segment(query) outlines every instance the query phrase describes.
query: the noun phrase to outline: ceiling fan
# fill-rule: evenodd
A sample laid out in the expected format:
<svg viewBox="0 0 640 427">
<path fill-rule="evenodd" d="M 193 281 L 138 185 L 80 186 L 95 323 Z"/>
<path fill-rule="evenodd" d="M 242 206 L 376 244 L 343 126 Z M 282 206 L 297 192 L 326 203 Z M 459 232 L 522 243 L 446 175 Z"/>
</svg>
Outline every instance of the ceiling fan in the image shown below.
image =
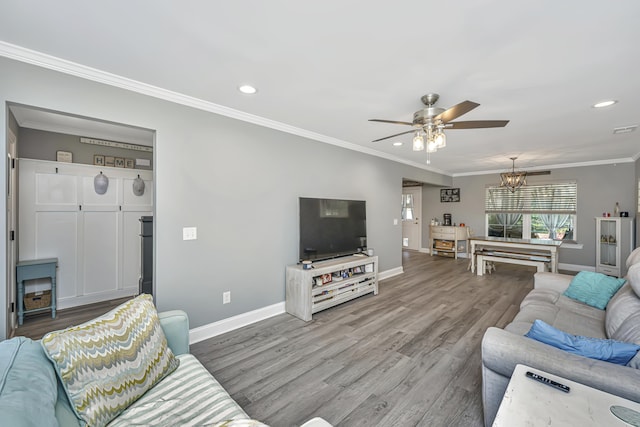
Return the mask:
<svg viewBox="0 0 640 427">
<path fill-rule="evenodd" d="M 374 140 L 371 142 L 377 142 L 410 133 L 415 132 L 413 143 L 413 151 L 421 151 L 426 148 L 427 153 L 435 152 L 439 148 L 446 146 L 446 137 L 443 131 L 445 129 L 468 129 L 502 127 L 506 126 L 509 120 L 488 120 L 464 121 L 452 122 L 457 118 L 467 113 L 481 104 L 466 100 L 448 109 L 433 106 L 439 98 L 439 94 L 431 93 L 421 97 L 421 101 L 426 107 L 414 113 L 413 122 L 408 122 L 379 119 L 369 119 L 369 121 L 397 124 L 412 126 L 412 130 L 407 131 Z M 426 136 L 427 142 L 426 147 L 424 141 L 424 136 Z"/>
</svg>

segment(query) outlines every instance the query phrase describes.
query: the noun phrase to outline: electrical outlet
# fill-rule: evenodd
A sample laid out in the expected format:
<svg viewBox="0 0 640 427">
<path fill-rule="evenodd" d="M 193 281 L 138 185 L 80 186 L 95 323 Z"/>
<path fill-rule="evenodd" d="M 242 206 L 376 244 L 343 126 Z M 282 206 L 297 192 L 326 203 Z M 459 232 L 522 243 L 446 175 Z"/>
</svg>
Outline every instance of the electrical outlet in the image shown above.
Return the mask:
<svg viewBox="0 0 640 427">
<path fill-rule="evenodd" d="M 227 292 L 223 292 L 223 304 L 227 304 L 231 302 L 231 296 L 230 291 L 225 291 Z"/>
<path fill-rule="evenodd" d="M 197 238 L 197 228 L 195 227 L 184 227 L 183 230 L 183 240 L 196 240 Z"/>
</svg>

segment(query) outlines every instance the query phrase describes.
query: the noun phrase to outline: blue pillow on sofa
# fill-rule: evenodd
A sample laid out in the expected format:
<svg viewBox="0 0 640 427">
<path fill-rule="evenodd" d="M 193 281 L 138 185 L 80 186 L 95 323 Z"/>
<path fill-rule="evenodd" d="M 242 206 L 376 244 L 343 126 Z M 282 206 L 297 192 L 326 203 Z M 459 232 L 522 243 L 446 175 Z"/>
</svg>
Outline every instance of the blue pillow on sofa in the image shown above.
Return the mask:
<svg viewBox="0 0 640 427">
<path fill-rule="evenodd" d="M 617 278 L 594 272 L 584 271 L 580 271 L 572 280 L 564 295 L 570 298 L 584 303 L 596 308 L 603 310 L 605 309 L 609 301 L 624 284 L 626 280 L 621 278 Z"/>
<path fill-rule="evenodd" d="M 636 354 L 640 349 L 640 345 L 622 342 L 606 339 L 602 339 L 572 335 L 557 329 L 540 320 L 535 320 L 530 330 L 525 336 L 568 352 L 586 357 L 605 361 L 622 365 L 626 365 Z"/>
</svg>

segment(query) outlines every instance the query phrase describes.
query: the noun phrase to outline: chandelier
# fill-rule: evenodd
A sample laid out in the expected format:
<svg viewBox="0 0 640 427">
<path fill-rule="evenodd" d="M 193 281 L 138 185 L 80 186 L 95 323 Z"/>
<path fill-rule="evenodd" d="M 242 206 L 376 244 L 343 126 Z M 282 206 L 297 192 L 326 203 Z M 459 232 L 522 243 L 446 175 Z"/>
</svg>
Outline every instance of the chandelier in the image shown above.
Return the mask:
<svg viewBox="0 0 640 427">
<path fill-rule="evenodd" d="M 430 154 L 435 153 L 438 149 L 446 147 L 446 136 L 443 131 L 444 128 L 444 124 L 438 124 L 428 123 L 424 126 L 415 132 L 413 139 L 413 151 L 421 151 L 426 150 L 427 154 L 427 164 L 430 164 Z"/>
<path fill-rule="evenodd" d="M 512 163 L 512 171 L 503 173 L 500 174 L 501 181 L 500 186 L 502 187 L 506 187 L 510 192 L 514 193 L 518 189 L 526 184 L 526 176 L 528 174 L 524 171 L 515 171 L 515 161 L 518 157 L 511 157 Z"/>
</svg>

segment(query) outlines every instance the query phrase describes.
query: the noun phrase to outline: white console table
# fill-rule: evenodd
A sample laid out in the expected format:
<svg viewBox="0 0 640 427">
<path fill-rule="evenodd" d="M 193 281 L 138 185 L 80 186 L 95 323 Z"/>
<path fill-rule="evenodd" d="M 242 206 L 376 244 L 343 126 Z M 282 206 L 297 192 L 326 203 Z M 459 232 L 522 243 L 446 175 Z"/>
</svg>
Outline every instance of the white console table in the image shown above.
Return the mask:
<svg viewBox="0 0 640 427">
<path fill-rule="evenodd" d="M 616 405 L 640 412 L 640 404 L 548 373 L 519 364 L 516 366 L 493 424 L 494 427 L 577 426 L 584 427 L 595 426 L 605 426 L 610 427 L 631 425 L 617 418 L 610 410 L 611 406 Z M 527 370 L 570 387 L 570 391 L 566 393 L 526 377 Z"/>
</svg>

